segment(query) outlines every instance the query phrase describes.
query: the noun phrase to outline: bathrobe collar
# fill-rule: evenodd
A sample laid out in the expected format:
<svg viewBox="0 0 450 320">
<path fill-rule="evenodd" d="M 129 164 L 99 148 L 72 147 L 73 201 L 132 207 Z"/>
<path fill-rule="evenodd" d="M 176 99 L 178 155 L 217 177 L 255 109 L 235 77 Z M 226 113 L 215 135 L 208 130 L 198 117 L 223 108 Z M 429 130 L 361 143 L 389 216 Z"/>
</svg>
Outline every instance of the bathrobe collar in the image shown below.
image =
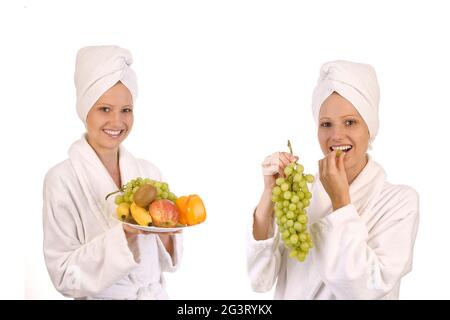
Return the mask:
<svg viewBox="0 0 450 320">
<path fill-rule="evenodd" d="M 115 211 L 114 195 L 105 200 L 106 195 L 118 189 L 114 181 L 92 147 L 87 143 L 86 134 L 82 134 L 84 135 L 69 148 L 69 157 L 75 171 L 84 194 L 93 213 L 107 230 L 118 222 L 111 218 Z M 143 175 L 137 160 L 120 144 L 119 151 L 119 165 L 122 184 L 124 184 L 130 180 Z"/>
</svg>

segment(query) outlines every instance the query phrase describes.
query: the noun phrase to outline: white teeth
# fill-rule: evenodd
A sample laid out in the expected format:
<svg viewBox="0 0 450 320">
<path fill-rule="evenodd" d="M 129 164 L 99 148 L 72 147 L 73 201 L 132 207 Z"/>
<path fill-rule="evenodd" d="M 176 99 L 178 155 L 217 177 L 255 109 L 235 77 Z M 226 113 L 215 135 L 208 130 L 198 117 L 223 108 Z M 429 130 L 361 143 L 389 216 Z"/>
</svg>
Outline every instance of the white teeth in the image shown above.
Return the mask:
<svg viewBox="0 0 450 320">
<path fill-rule="evenodd" d="M 122 130 L 105 130 L 107 129 L 103 130 L 104 132 L 110 135 L 118 135 L 120 134 Z"/>
<path fill-rule="evenodd" d="M 344 151 L 349 149 L 353 147 L 349 145 L 344 145 L 342 146 L 333 146 L 331 147 L 333 151 L 334 150 L 339 150 Z"/>
</svg>

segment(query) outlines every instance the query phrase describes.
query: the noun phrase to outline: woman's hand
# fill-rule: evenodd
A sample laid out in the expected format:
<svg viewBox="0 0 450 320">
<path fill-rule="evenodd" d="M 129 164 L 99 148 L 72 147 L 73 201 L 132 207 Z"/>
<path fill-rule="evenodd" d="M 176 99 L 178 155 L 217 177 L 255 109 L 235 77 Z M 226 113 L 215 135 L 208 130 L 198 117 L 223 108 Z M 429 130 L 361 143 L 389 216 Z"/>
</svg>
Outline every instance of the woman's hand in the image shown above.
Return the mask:
<svg viewBox="0 0 450 320">
<path fill-rule="evenodd" d="M 319 171 L 320 179 L 331 200 L 334 211 L 351 203 L 350 202 L 349 185 L 344 165 L 345 152 L 342 152 L 338 158 L 336 155 L 336 151 L 332 151 L 323 159 L 319 160 Z"/>
<path fill-rule="evenodd" d="M 290 163 L 298 161 L 298 157 L 286 152 L 275 152 L 265 158 L 262 164 L 262 167 L 264 179 L 264 189 L 271 191 L 275 184 L 275 180 L 279 177 L 285 177 L 284 171 L 285 167 L 289 165 Z"/>
<path fill-rule="evenodd" d="M 127 225 L 123 224 L 123 228 L 128 244 L 129 248 L 130 248 L 133 254 L 135 261 L 139 261 L 139 255 L 134 248 L 136 248 L 137 235 L 142 234 L 146 235 L 150 234 L 154 234 L 158 236 L 169 254 L 173 257 L 173 251 L 174 251 L 172 238 L 171 236 L 182 233 L 182 230 L 172 232 L 162 233 L 147 231 L 142 230 L 131 227 Z"/>
</svg>

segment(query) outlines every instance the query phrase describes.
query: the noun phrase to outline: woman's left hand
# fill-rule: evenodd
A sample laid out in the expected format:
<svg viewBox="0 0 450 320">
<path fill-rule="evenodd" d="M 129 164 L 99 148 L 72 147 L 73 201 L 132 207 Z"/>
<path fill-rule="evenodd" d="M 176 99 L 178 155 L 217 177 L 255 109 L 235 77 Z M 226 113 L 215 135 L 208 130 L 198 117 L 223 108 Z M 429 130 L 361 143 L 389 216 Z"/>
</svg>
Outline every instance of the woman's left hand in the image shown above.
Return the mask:
<svg viewBox="0 0 450 320">
<path fill-rule="evenodd" d="M 320 179 L 331 200 L 334 211 L 349 204 L 350 204 L 349 185 L 344 165 L 345 152 L 342 152 L 338 158 L 336 155 L 336 151 L 332 151 L 323 159 L 319 160 L 319 171 Z"/>
</svg>

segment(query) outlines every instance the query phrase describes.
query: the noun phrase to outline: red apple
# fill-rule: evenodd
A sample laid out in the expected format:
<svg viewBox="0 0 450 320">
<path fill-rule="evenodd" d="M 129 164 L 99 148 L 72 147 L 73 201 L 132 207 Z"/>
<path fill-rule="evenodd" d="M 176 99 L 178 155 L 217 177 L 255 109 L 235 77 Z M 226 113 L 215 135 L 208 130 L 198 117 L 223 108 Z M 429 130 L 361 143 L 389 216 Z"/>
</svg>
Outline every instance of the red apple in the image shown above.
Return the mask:
<svg viewBox="0 0 450 320">
<path fill-rule="evenodd" d="M 176 206 L 172 201 L 164 199 L 156 200 L 151 203 L 149 208 L 149 212 L 152 218 L 152 225 L 159 227 L 173 227 L 177 225 L 179 218 L 179 214 L 178 210 Z"/>
</svg>

